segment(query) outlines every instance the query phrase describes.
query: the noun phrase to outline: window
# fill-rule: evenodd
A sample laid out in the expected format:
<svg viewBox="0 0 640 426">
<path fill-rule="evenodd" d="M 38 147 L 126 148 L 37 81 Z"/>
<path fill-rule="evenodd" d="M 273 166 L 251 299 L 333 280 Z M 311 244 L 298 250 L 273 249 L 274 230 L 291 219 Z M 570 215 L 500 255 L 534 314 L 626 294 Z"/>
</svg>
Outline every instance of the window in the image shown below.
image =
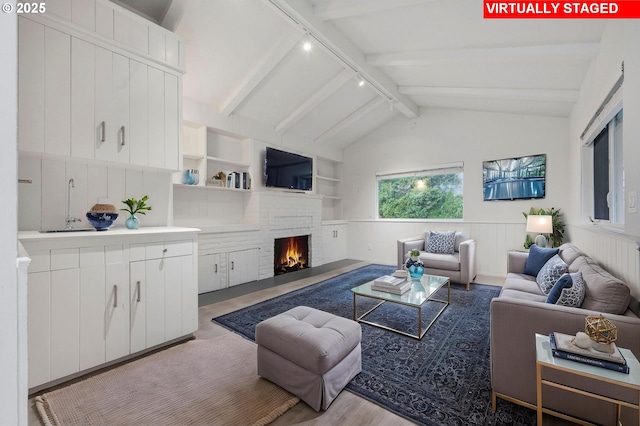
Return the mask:
<svg viewBox="0 0 640 426">
<path fill-rule="evenodd" d="M 463 219 L 463 164 L 456 164 L 400 173 L 392 172 L 377 174 L 378 199 L 378 218 L 385 219 Z"/>
<path fill-rule="evenodd" d="M 588 142 L 586 147 L 588 151 L 586 167 L 590 169 L 589 173 L 585 173 L 587 190 L 591 186 L 590 194 L 592 201 L 588 207 L 587 213 L 593 220 L 609 222 L 613 224 L 624 224 L 624 177 L 623 154 L 623 112 L 621 108 L 613 118 L 608 121 L 595 137 Z"/>
</svg>

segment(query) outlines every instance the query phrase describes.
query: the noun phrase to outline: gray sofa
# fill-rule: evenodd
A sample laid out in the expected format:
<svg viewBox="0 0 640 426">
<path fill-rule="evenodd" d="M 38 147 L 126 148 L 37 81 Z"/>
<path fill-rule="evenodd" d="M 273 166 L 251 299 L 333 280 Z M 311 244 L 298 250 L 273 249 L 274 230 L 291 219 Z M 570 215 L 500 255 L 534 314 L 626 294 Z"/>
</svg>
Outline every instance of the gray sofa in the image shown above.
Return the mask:
<svg viewBox="0 0 640 426">
<path fill-rule="evenodd" d="M 397 241 L 397 268 L 402 269 L 405 262 L 408 258 L 408 254 L 412 249 L 417 249 L 421 252 L 419 258 L 424 264 L 426 274 L 449 277 L 452 282 L 463 283 L 469 291 L 470 287 L 470 283 L 475 279 L 477 273 L 476 258 L 476 241 L 467 237 L 466 235 L 460 232 L 456 232 L 454 254 L 429 253 L 425 251 L 426 245 L 426 240 L 425 235 L 417 236 L 401 239 Z"/>
<path fill-rule="evenodd" d="M 617 345 L 631 350 L 636 356 L 640 358 L 640 324 L 638 300 L 631 296 L 628 287 L 571 244 L 562 244 L 558 254 L 568 266 L 570 272 L 580 271 L 583 277 L 586 293 L 580 308 L 545 303 L 547 297 L 542 293 L 533 276 L 524 274 L 528 252 L 508 252 L 508 272 L 499 297 L 493 299 L 491 304 L 490 339 L 491 378 L 493 407 L 496 408 L 496 398 L 504 399 L 535 409 L 536 400 L 535 345 L 534 333 L 546 335 L 557 332 L 573 335 L 585 329 L 585 316 L 602 314 L 614 323 L 618 330 Z M 544 406 L 600 424 L 611 424 L 615 416 L 615 407 L 611 404 L 551 387 L 544 387 Z M 602 385 L 585 378 L 577 378 L 558 371 L 544 377 L 588 390 L 603 392 Z M 623 415 L 630 424 L 638 424 L 637 412 L 623 409 Z M 639 397 L 636 393 L 623 391 L 615 395 L 637 403 Z"/>
</svg>

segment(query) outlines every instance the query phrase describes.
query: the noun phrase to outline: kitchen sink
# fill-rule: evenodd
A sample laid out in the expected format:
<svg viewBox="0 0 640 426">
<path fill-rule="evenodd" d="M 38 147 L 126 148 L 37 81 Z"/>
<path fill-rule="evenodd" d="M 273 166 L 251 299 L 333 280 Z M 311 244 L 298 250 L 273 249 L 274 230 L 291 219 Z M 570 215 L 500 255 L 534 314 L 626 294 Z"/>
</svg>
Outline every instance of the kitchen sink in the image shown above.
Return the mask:
<svg viewBox="0 0 640 426">
<path fill-rule="evenodd" d="M 75 229 L 67 230 L 69 229 L 49 230 L 41 230 L 38 232 L 43 233 L 70 233 L 79 232 L 94 231 L 94 229 L 89 228 L 85 228 L 83 229 Z"/>
</svg>

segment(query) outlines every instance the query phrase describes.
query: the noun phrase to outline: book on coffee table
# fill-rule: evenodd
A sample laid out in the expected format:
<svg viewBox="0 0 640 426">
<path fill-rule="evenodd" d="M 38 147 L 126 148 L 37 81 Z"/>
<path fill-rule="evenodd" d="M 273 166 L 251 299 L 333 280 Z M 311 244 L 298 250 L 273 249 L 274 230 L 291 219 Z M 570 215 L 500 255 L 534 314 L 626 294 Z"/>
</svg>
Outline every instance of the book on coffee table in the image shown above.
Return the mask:
<svg viewBox="0 0 640 426">
<path fill-rule="evenodd" d="M 407 281 L 406 279 L 385 275 L 374 280 L 372 286 L 371 285 L 372 290 L 381 291 L 390 293 L 395 294 L 401 294 L 409 290 L 412 286 L 411 281 Z"/>
</svg>

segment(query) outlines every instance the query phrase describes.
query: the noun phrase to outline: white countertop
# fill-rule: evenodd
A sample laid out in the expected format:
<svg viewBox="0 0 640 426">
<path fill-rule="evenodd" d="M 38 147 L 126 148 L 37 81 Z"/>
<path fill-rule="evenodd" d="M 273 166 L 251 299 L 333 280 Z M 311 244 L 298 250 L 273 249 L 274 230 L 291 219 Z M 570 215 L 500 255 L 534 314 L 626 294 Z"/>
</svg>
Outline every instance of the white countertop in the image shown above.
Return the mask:
<svg viewBox="0 0 640 426">
<path fill-rule="evenodd" d="M 197 233 L 201 230 L 197 228 L 175 227 L 143 227 L 136 230 L 130 230 L 124 227 L 115 227 L 105 231 L 98 231 L 92 230 L 77 232 L 58 232 L 42 233 L 38 231 L 24 231 L 18 232 L 18 239 L 21 241 L 41 241 L 57 239 L 89 239 L 115 237 L 135 237 L 136 235 L 143 236 L 183 233 Z"/>
</svg>

